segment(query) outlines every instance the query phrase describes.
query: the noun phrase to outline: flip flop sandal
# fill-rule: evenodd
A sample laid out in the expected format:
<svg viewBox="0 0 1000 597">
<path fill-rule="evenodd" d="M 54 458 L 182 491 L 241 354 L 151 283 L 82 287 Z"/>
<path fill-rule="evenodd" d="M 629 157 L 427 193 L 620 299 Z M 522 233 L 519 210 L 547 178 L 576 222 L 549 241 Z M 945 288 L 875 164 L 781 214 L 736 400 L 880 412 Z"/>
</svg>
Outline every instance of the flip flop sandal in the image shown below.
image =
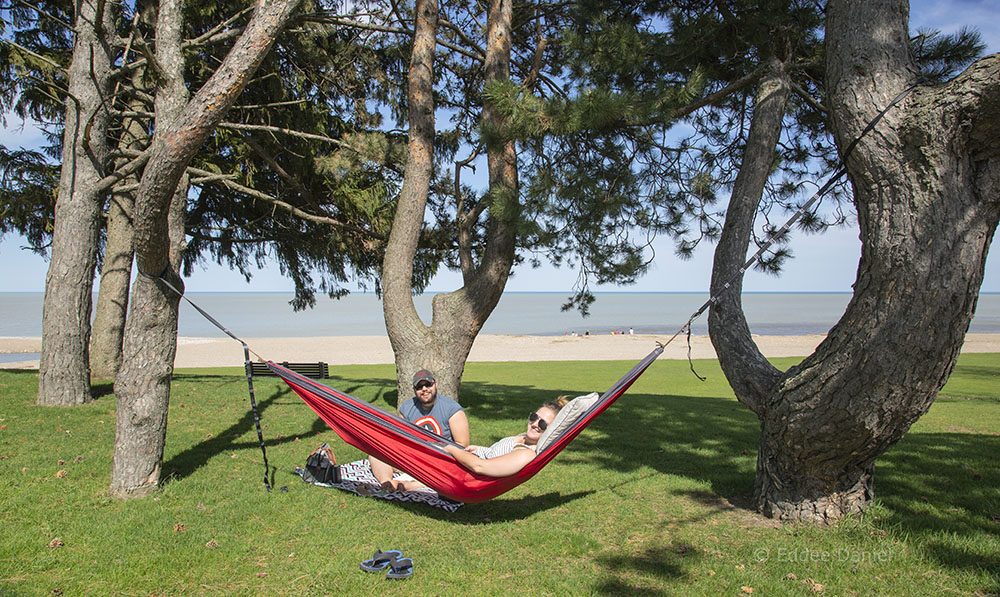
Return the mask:
<svg viewBox="0 0 1000 597">
<path fill-rule="evenodd" d="M 403 579 L 407 578 L 413 574 L 413 562 L 411 558 L 401 558 L 393 560 L 390 564 L 390 568 L 386 575 L 386 579 Z"/>
<path fill-rule="evenodd" d="M 383 552 L 380 550 L 376 550 L 371 558 L 360 563 L 360 568 L 367 572 L 375 573 L 383 571 L 393 563 L 396 562 L 398 557 L 402 555 L 402 552 L 397 550 L 390 550 Z"/>
</svg>

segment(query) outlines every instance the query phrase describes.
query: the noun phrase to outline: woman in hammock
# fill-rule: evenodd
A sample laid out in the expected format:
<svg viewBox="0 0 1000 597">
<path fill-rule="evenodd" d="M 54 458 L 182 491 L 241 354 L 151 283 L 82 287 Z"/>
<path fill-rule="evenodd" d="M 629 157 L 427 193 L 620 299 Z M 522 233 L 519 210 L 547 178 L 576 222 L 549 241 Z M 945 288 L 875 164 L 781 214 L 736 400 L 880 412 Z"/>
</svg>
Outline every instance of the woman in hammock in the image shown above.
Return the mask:
<svg viewBox="0 0 1000 597">
<path fill-rule="evenodd" d="M 559 396 L 556 400 L 546 402 L 529 416 L 526 431 L 520 435 L 506 437 L 487 447 L 471 445 L 464 448 L 449 444 L 443 448 L 456 458 L 458 462 L 471 471 L 490 477 L 504 477 L 520 471 L 535 457 L 537 444 L 541 436 L 554 419 L 557 413 L 567 402 L 567 396 Z M 392 490 L 416 490 L 426 486 L 419 481 L 406 477 L 391 481 Z"/>
<path fill-rule="evenodd" d="M 458 462 L 471 471 L 488 477 L 505 477 L 517 473 L 535 457 L 537 444 L 541 436 L 555 418 L 557 413 L 567 402 L 567 396 L 560 396 L 556 400 L 546 402 L 529 416 L 527 427 L 525 433 L 501 439 L 488 448 L 471 445 L 464 449 L 449 444 L 444 449 L 454 456 Z"/>
</svg>

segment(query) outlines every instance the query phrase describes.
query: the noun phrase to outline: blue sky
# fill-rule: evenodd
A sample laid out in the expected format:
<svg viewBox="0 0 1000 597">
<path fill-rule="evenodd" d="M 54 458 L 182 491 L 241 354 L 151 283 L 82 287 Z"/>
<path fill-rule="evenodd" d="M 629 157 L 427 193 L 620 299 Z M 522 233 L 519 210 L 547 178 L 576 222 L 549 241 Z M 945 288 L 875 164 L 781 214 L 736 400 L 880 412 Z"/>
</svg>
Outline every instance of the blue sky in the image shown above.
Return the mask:
<svg viewBox="0 0 1000 597">
<path fill-rule="evenodd" d="M 744 290 L 752 292 L 849 292 L 854 281 L 860 248 L 856 229 L 852 226 L 818 235 L 795 234 L 790 247 L 796 257 L 787 263 L 781 275 L 776 277 L 752 271 L 745 275 Z M 921 0 L 911 2 L 911 29 L 932 28 L 951 34 L 966 25 L 978 29 L 990 52 L 1000 52 L 1000 12 L 996 0 L 958 0 L 944 1 Z M 681 261 L 674 256 L 672 241 L 663 237 L 655 246 L 655 259 L 649 272 L 634 285 L 625 287 L 601 287 L 594 290 L 662 292 L 706 292 L 709 285 L 714 246 L 706 244 L 699 248 L 691 260 Z M 21 238 L 7 234 L 0 243 L 0 291 L 17 292 L 43 292 L 48 261 L 20 248 L 25 244 Z M 292 283 L 282 277 L 275 266 L 257 272 L 249 286 L 238 273 L 213 264 L 206 264 L 185 281 L 188 291 L 292 291 Z M 568 268 L 557 269 L 549 266 L 533 269 L 525 265 L 517 269 L 507 286 L 507 291 L 570 291 L 577 280 L 577 272 Z M 9 146 L 35 147 L 41 139 L 31 124 L 24 124 L 16 117 L 8 116 L 0 136 L 0 141 Z M 990 251 L 982 292 L 1000 292 L 1000 256 Z M 460 274 L 444 271 L 433 280 L 430 291 L 449 291 L 461 286 Z M 991 249 L 1000 249 L 995 241 Z"/>
</svg>

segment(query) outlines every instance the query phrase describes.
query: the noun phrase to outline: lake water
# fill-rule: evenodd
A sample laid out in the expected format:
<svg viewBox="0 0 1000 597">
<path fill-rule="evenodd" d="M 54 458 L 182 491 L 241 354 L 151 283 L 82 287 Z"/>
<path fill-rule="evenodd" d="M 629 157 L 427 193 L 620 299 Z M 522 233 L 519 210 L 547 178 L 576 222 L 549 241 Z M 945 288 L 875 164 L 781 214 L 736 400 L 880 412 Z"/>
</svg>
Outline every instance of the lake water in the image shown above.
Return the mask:
<svg viewBox="0 0 1000 597">
<path fill-rule="evenodd" d="M 498 306 L 483 328 L 485 334 L 561 335 L 572 333 L 606 334 L 615 331 L 651 334 L 674 334 L 709 297 L 704 293 L 597 293 L 588 319 L 574 310 L 563 312 L 559 308 L 568 299 L 568 293 L 511 293 L 504 294 Z M 304 337 L 350 335 L 380 336 L 385 334 L 381 300 L 373 294 L 351 294 L 337 301 L 320 295 L 315 308 L 295 313 L 290 306 L 291 293 L 245 293 L 191 293 L 187 296 L 236 335 L 242 337 Z M 839 319 L 851 297 L 850 293 L 744 293 L 743 304 L 753 333 L 771 335 L 824 334 Z M 0 293 L 0 337 L 37 337 L 41 335 L 42 293 Z M 981 294 L 970 333 L 1000 333 L 1000 293 Z M 223 334 L 182 300 L 179 324 L 179 335 L 187 337 L 217 337 Z M 425 321 L 430 321 L 432 294 L 416 297 L 418 311 Z M 707 334 L 707 312 L 697 319 L 692 326 L 694 334 Z"/>
</svg>

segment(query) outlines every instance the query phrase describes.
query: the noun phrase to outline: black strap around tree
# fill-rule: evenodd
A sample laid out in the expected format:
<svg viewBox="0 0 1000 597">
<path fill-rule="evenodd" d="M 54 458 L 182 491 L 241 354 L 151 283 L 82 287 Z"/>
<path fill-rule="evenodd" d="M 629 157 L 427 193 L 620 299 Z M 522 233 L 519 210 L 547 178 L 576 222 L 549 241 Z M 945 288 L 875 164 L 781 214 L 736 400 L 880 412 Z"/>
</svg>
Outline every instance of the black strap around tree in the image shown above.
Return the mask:
<svg viewBox="0 0 1000 597">
<path fill-rule="evenodd" d="M 268 492 L 273 492 L 269 476 L 270 470 L 266 453 L 266 448 L 263 438 L 258 409 L 256 403 L 253 383 L 251 353 L 255 355 L 258 359 L 263 360 L 259 355 L 252 351 L 244 341 L 232 333 L 208 313 L 188 298 L 162 276 L 153 276 L 138 270 L 142 276 L 161 283 L 175 293 L 189 304 L 210 322 L 227 335 L 241 344 L 244 350 L 245 362 L 245 371 L 248 385 L 250 402 L 259 443 L 263 458 L 264 468 L 264 485 Z"/>
</svg>

